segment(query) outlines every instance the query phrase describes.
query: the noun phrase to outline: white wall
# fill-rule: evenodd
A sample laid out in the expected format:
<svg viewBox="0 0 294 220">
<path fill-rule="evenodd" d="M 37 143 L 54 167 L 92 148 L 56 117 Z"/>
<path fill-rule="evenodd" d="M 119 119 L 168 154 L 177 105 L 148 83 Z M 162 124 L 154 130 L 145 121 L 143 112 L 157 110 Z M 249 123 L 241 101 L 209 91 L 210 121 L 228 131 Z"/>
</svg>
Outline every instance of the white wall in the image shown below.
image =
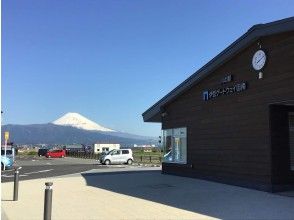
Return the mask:
<svg viewBox="0 0 294 220">
<path fill-rule="evenodd" d="M 95 154 L 98 154 L 103 152 L 104 151 L 110 151 L 114 149 L 120 149 L 120 144 L 94 144 L 93 150 Z"/>
</svg>

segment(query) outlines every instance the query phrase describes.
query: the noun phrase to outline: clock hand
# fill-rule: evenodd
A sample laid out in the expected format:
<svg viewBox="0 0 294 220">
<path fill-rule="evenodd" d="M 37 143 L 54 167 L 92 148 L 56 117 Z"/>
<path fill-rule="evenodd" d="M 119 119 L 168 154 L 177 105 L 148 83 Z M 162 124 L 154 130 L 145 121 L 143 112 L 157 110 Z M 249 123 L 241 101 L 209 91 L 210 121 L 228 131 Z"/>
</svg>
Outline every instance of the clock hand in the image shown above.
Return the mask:
<svg viewBox="0 0 294 220">
<path fill-rule="evenodd" d="M 265 57 L 263 56 L 256 62 L 258 63 Z"/>
</svg>

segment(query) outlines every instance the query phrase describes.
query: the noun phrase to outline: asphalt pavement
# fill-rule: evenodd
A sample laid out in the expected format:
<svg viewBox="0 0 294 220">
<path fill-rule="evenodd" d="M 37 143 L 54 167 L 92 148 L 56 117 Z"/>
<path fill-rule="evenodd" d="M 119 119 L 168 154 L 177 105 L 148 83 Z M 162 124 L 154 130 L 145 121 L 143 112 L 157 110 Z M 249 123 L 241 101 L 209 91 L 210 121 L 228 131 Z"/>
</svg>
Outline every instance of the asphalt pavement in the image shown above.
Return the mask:
<svg viewBox="0 0 294 220">
<path fill-rule="evenodd" d="M 21 167 L 19 174 L 19 181 L 27 180 L 45 178 L 61 176 L 69 175 L 79 173 L 86 172 L 90 172 L 93 170 L 99 170 L 102 172 L 108 172 L 117 171 L 123 168 L 129 169 L 133 171 L 138 165 L 131 166 L 127 165 L 108 165 L 110 166 L 101 165 L 97 160 L 91 159 L 74 158 L 70 157 L 60 158 L 51 158 L 32 156 L 19 156 L 16 158 L 15 167 Z M 1 172 L 1 183 L 10 182 L 14 181 L 14 170 L 7 170 Z"/>
<path fill-rule="evenodd" d="M 15 167 L 21 167 L 19 177 L 20 177 L 20 181 L 25 180 L 43 178 L 58 176 L 71 174 L 75 173 L 79 173 L 93 169 L 104 169 L 102 165 L 99 165 L 98 161 L 94 160 L 75 158 L 65 157 L 67 158 L 51 158 L 31 156 L 22 156 L 16 158 Z M 1 182 L 9 182 L 14 180 L 14 170 L 6 170 L 1 173 Z"/>
</svg>

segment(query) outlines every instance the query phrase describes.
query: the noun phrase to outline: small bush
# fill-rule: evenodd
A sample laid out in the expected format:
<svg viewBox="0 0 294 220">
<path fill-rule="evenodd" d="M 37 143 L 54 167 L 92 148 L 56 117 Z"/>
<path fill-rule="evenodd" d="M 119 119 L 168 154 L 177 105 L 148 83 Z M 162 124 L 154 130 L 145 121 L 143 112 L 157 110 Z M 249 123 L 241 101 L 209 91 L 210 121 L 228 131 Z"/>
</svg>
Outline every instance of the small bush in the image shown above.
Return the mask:
<svg viewBox="0 0 294 220">
<path fill-rule="evenodd" d="M 31 151 L 27 152 L 27 155 L 37 155 L 37 152 L 35 151 Z"/>
<path fill-rule="evenodd" d="M 26 155 L 33 156 L 37 155 L 37 152 L 35 151 L 29 150 L 31 151 L 28 151 L 18 152 L 18 155 L 22 155 L 25 156 Z"/>
</svg>

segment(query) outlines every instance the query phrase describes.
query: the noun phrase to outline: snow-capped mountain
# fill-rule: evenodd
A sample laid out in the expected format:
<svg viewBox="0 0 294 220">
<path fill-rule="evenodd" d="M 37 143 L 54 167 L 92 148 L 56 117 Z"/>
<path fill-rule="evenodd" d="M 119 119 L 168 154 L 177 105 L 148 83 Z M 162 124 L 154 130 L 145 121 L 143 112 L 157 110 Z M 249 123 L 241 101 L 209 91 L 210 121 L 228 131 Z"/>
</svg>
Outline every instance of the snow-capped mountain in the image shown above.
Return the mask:
<svg viewBox="0 0 294 220">
<path fill-rule="evenodd" d="M 10 124 L 1 126 L 3 131 L 10 131 L 10 139 L 16 144 L 36 144 L 40 143 L 53 144 L 72 144 L 77 143 L 88 144 L 90 145 L 96 143 L 118 143 L 128 148 L 134 144 L 156 144 L 158 140 L 153 137 L 141 136 L 117 131 L 104 127 L 92 121 L 77 113 L 68 113 L 51 123 L 41 124 L 20 125 Z M 2 131 L 2 138 L 4 134 Z"/>
<path fill-rule="evenodd" d="M 69 126 L 81 129 L 93 131 L 113 132 L 114 132 L 114 130 L 104 127 L 96 123 L 77 113 L 67 113 L 67 114 L 52 122 L 52 124 L 64 126 Z"/>
</svg>

